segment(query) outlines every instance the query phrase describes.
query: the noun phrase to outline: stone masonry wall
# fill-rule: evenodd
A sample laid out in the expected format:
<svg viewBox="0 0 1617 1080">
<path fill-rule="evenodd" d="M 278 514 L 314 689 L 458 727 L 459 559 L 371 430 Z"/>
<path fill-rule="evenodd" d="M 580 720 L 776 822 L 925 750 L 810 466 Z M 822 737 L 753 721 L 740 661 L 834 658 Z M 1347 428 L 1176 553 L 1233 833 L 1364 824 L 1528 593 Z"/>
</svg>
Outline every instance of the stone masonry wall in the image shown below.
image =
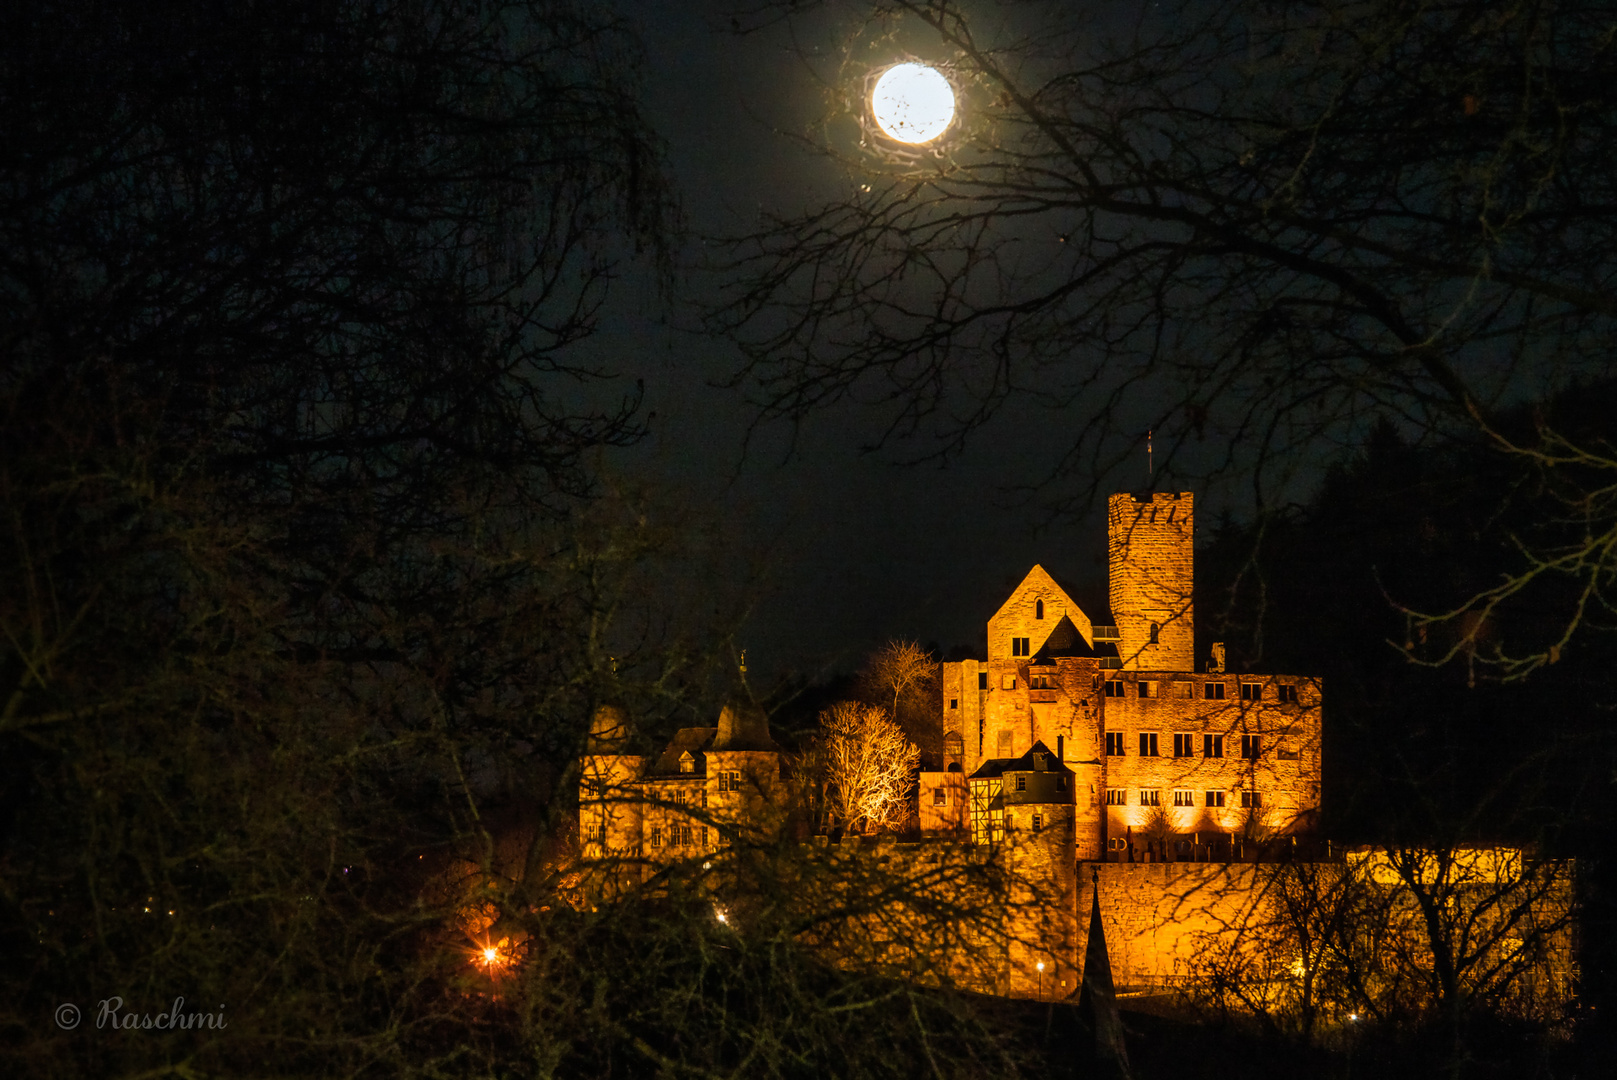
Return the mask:
<svg viewBox="0 0 1617 1080">
<path fill-rule="evenodd" d="M 1168 987 L 1181 983 L 1192 973 L 1194 960 L 1208 935 L 1225 935 L 1255 923 L 1262 899 L 1258 876 L 1264 868 L 1256 864 L 1182 863 L 1133 864 L 1105 863 L 1078 866 L 1078 940 L 1087 941 L 1095 876 L 1099 877 L 1100 905 L 1114 982 L 1120 990 Z"/>
<path fill-rule="evenodd" d="M 1192 493 L 1155 493 L 1145 496 L 1123 493 L 1111 495 L 1108 507 L 1108 537 L 1110 580 L 1110 604 L 1119 635 L 1118 649 L 1125 669 L 1194 671 L 1193 552 L 1194 521 Z M 1159 626 L 1157 644 L 1150 643 L 1151 624 Z"/>
<path fill-rule="evenodd" d="M 1239 832 L 1251 825 L 1269 831 L 1308 831 L 1320 800 L 1322 687 L 1319 679 L 1291 676 L 1125 671 L 1103 673 L 1103 720 L 1105 731 L 1121 737 L 1122 754 L 1105 757 L 1105 785 L 1115 798 L 1106 805 L 1107 835 L 1113 848 L 1151 826 L 1159 805 L 1177 833 L 1204 831 Z M 1208 734 L 1221 738 L 1223 757 L 1206 757 Z M 1141 735 L 1154 736 L 1156 756 L 1141 753 Z M 1188 736 L 1188 755 L 1176 756 L 1176 736 Z M 1256 758 L 1243 758 L 1243 736 L 1253 740 Z M 1224 806 L 1208 805 L 1208 791 L 1222 793 Z M 1223 698 L 1208 698 L 1208 684 L 1223 688 Z M 1283 690 L 1296 694 L 1296 703 L 1280 700 Z M 1256 793 L 1258 807 L 1243 806 L 1250 793 Z M 1104 682 L 1111 682 L 1121 693 L 1105 694 Z M 1142 799 L 1142 792 L 1155 798 L 1156 806 Z"/>
</svg>

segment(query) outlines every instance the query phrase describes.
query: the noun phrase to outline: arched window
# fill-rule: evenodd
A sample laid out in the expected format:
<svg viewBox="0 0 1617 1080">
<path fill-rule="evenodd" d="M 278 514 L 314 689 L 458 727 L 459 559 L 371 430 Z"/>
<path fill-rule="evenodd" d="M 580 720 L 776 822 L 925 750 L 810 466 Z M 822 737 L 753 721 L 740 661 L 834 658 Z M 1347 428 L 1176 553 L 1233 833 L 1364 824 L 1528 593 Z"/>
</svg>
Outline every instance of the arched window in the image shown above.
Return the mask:
<svg viewBox="0 0 1617 1080">
<path fill-rule="evenodd" d="M 1044 601 L 1041 599 L 1037 599 L 1035 607 L 1035 618 L 1042 620 L 1044 617 Z"/>
<path fill-rule="evenodd" d="M 1159 643 L 1160 626 L 1156 623 L 1152 623 L 1150 627 L 1150 632 L 1149 643 L 1154 645 Z"/>
<path fill-rule="evenodd" d="M 951 731 L 946 734 L 944 740 L 944 752 L 947 757 L 959 757 L 963 755 L 964 748 L 963 739 L 959 733 Z"/>
</svg>

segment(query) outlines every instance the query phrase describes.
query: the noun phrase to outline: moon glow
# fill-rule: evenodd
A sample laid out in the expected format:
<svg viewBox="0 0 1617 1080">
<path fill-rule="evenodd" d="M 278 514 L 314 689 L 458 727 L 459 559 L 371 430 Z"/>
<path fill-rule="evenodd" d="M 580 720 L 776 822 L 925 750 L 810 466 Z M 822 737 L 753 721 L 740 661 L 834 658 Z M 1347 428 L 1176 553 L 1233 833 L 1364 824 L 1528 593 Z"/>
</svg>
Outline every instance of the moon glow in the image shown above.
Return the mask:
<svg viewBox="0 0 1617 1080">
<path fill-rule="evenodd" d="M 954 93 L 947 79 L 935 69 L 918 63 L 907 62 L 895 65 L 881 75 L 872 91 L 871 106 L 873 115 L 879 127 L 888 136 L 903 143 L 916 144 L 928 142 L 942 134 L 952 122 L 955 109 Z"/>
</svg>

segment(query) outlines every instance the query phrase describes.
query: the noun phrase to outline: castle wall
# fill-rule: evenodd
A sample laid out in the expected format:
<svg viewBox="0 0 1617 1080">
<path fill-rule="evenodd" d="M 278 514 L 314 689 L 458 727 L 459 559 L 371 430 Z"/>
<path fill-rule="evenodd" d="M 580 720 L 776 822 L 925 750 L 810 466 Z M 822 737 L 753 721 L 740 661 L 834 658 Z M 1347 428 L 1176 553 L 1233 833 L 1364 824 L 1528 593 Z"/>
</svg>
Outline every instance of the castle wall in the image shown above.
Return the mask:
<svg viewBox="0 0 1617 1080">
<path fill-rule="evenodd" d="M 975 770 L 976 764 L 981 761 L 980 745 L 986 738 L 985 714 L 988 691 L 986 682 L 987 668 L 985 663 L 974 660 L 942 663 L 940 672 L 942 723 L 945 734 L 956 733 L 961 736 L 963 748 L 963 766 L 967 774 Z"/>
<path fill-rule="evenodd" d="M 1300 677 L 1144 671 L 1103 672 L 1103 729 L 1120 740 L 1122 752 L 1105 758 L 1105 786 L 1113 794 L 1105 809 L 1108 844 L 1114 851 L 1125 847 L 1131 836 L 1165 824 L 1174 832 L 1302 831 L 1311 827 L 1320 796 L 1322 687 L 1319 680 Z M 1215 736 L 1222 757 L 1207 757 L 1207 736 Z M 1156 754 L 1142 753 L 1142 734 L 1155 746 Z M 1217 793 L 1224 805 L 1210 805 L 1209 792 Z M 1287 691 L 1295 694 L 1296 702 L 1280 700 Z M 1251 748 L 1258 756 L 1244 759 L 1242 750 Z M 1224 696 L 1208 698 L 1210 685 Z"/>
<path fill-rule="evenodd" d="M 1108 503 L 1108 529 L 1110 604 L 1119 635 L 1118 648 L 1125 669 L 1194 671 L 1193 548 L 1193 494 L 1159 492 L 1139 496 L 1127 493 L 1113 494 Z M 1151 625 L 1158 626 L 1156 643 L 1152 642 Z"/>
<path fill-rule="evenodd" d="M 1258 864 L 1182 863 L 1104 863 L 1080 865 L 1078 876 L 1078 940 L 1087 940 L 1096 875 L 1100 892 L 1100 905 L 1114 983 L 1120 990 L 1166 987 L 1181 984 L 1192 973 L 1199 951 L 1205 948 L 1209 937 L 1220 937 L 1253 924 L 1261 915 L 1260 874 L 1266 869 Z"/>
<path fill-rule="evenodd" d="M 1014 803 L 1007 792 L 1005 845 L 1011 873 L 1011 888 L 1004 992 L 1010 996 L 1059 999 L 1076 989 L 1079 966 L 1075 866 L 1072 856 L 1074 820 L 1072 805 L 1059 803 Z"/>
<path fill-rule="evenodd" d="M 731 751 L 710 749 L 705 752 L 706 774 L 703 784 L 708 817 L 720 832 L 768 830 L 776 824 L 776 816 L 784 801 L 780 797 L 780 756 L 778 752 L 749 750 Z"/>
<path fill-rule="evenodd" d="M 641 879 L 641 867 L 638 861 L 644 824 L 645 805 L 640 793 L 639 783 L 645 767 L 645 759 L 639 755 L 587 754 L 581 763 L 579 834 L 580 846 L 584 859 L 598 867 L 601 877 L 595 886 L 609 892 L 637 884 Z"/>
</svg>

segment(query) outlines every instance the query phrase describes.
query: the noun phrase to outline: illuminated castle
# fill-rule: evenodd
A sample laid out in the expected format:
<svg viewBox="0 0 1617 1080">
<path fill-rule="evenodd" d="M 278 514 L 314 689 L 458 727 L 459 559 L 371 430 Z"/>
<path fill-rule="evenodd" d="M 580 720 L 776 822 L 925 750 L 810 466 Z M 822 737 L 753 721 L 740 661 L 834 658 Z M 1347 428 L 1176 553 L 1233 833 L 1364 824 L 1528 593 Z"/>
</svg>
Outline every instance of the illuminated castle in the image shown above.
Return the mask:
<svg viewBox="0 0 1617 1080">
<path fill-rule="evenodd" d="M 857 889 L 872 865 L 913 882 L 842 942 L 892 968 L 896 952 L 924 955 L 958 984 L 1012 996 L 1062 998 L 1077 994 L 1098 915 L 1116 982 L 1136 988 L 1180 987 L 1205 978 L 1205 957 L 1223 948 L 1280 951 L 1286 964 L 1298 965 L 1295 947 L 1263 944 L 1287 915 L 1275 905 L 1274 869 L 1312 859 L 1323 881 L 1354 882 L 1378 897 L 1377 937 L 1416 957 L 1427 925 L 1409 887 L 1437 857 L 1404 853 L 1405 874 L 1378 848 L 1343 850 L 1299 839 L 1312 831 L 1320 802 L 1322 685 L 1314 676 L 1226 672 L 1221 644 L 1197 653 L 1193 591 L 1194 502 L 1190 493 L 1115 494 L 1109 501 L 1109 606 L 1083 606 L 1040 566 L 1035 566 L 988 621 L 986 658 L 942 664 L 940 708 L 944 760 L 919 773 L 916 837 L 814 838 L 815 861 Z M 729 839 L 748 834 L 809 838 L 802 810 L 818 773 L 795 775 L 759 708 L 732 703 L 713 727 L 682 728 L 657 756 L 632 754 L 628 717 L 610 706 L 597 711 L 581 769 L 580 834 L 584 869 L 596 895 L 637 887 L 669 867 L 718 868 Z M 1570 864 L 1532 863 L 1519 850 L 1479 849 L 1447 853 L 1451 891 L 1444 903 L 1472 913 L 1501 942 L 1519 941 L 1521 912 L 1550 928 L 1542 953 L 1510 976 L 1527 1000 L 1564 1004 L 1571 988 Z M 939 916 L 972 878 L 943 872 L 949 867 L 994 867 L 1005 902 L 1002 917 L 964 929 Z"/>
<path fill-rule="evenodd" d="M 1309 829 L 1320 798 L 1320 681 L 1304 676 L 1227 674 L 1218 645 L 1197 665 L 1192 601 L 1194 516 L 1191 494 L 1114 495 L 1109 506 L 1110 612 L 1087 611 L 1041 567 L 1036 565 L 988 622 L 986 659 L 943 664 L 941 706 L 945 762 L 920 774 L 916 815 L 924 842 L 963 841 L 1004 851 L 1018 875 L 1041 882 L 1063 912 L 1077 913 L 1082 862 L 1155 870 L 1150 864 L 1224 862 L 1242 844 Z M 787 763 L 760 709 L 732 704 L 713 727 L 683 728 L 655 758 L 628 753 L 628 719 L 616 708 L 598 712 L 582 766 L 580 831 L 584 856 L 631 884 L 664 866 L 717 850 L 725 827 L 763 821 L 787 803 Z M 1070 988 L 1080 926 L 1064 914 L 1023 942 L 1024 958 L 1007 957 L 1007 968 L 1050 973 L 1049 986 Z M 1173 948 L 1141 954 L 1133 965 L 1140 975 L 1173 962 Z"/>
<path fill-rule="evenodd" d="M 1008 808 L 1028 801 L 1000 779 L 1006 762 L 1027 756 L 1036 746 L 1075 776 L 1073 791 L 1049 793 L 1071 807 L 1077 860 L 1196 859 L 1231 840 L 1310 830 L 1320 794 L 1321 683 L 1308 676 L 1225 673 L 1222 646 L 1214 644 L 1203 664 L 1195 662 L 1192 494 L 1113 495 L 1109 505 L 1110 612 L 1087 611 L 1039 565 L 1034 567 L 987 624 L 987 658 L 943 664 L 944 770 L 922 773 L 919 812 L 924 833 L 969 828 L 975 840 L 988 841 L 1004 831 Z"/>
</svg>

